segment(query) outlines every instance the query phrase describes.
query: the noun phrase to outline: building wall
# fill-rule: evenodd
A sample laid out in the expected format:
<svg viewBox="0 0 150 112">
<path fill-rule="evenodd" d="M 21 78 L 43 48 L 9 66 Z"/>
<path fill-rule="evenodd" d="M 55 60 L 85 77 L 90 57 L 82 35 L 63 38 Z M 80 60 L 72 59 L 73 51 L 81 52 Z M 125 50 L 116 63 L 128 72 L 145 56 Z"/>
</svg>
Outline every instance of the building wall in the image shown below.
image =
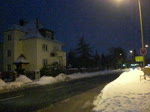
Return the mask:
<svg viewBox="0 0 150 112">
<path fill-rule="evenodd" d="M 32 39 L 34 38 L 30 39 L 28 39 L 22 40 L 23 52 L 23 53 L 26 58 L 26 59 L 29 63 L 29 64 L 24 66 L 27 71 L 35 71 L 37 68 L 37 60 L 38 62 L 37 57 L 37 39 L 36 38 Z"/>
<path fill-rule="evenodd" d="M 38 55 L 37 60 L 38 60 L 37 64 L 37 66 L 38 64 L 37 69 L 41 69 L 43 66 L 43 61 L 44 59 L 48 61 L 48 64 L 51 64 L 55 62 L 60 62 L 59 59 L 58 55 L 54 56 L 50 56 L 52 55 L 50 54 L 54 52 L 55 54 L 57 50 L 58 54 L 60 52 L 62 52 L 62 47 L 61 49 L 62 45 L 59 43 L 58 43 L 44 39 L 39 39 L 38 37 L 37 42 L 37 57 Z M 43 44 L 46 45 L 47 45 L 47 50 L 43 50 L 42 48 Z M 61 55 L 60 53 L 60 56 L 65 57 L 65 53 L 64 51 Z M 65 60 L 64 63 L 60 63 L 64 66 L 66 66 L 65 62 L 66 64 Z"/>
<path fill-rule="evenodd" d="M 25 70 L 30 71 L 40 70 L 43 66 L 43 60 L 47 60 L 47 64 L 51 64 L 55 62 L 59 62 L 60 63 L 64 66 L 66 66 L 66 53 L 62 51 L 62 44 L 52 41 L 45 39 L 37 38 L 33 38 L 23 39 L 25 32 L 24 32 L 17 30 L 10 30 L 12 31 L 8 31 L 4 32 L 4 43 L 3 48 L 4 46 L 3 57 L 4 59 L 3 63 L 4 63 L 3 67 L 4 71 L 8 71 L 8 65 L 11 65 L 11 71 L 14 71 L 16 68 L 17 67 L 13 64 L 22 53 L 26 58 L 26 62 L 27 60 L 29 63 L 28 65 L 24 65 Z M 8 55 L 8 50 L 11 50 L 11 55 L 10 57 L 6 56 Z M 51 55 L 51 53 L 55 53 L 57 55 L 53 56 Z M 8 39 L 8 36 L 11 35 L 11 40 Z M 43 49 L 43 44 L 44 46 L 45 49 Z"/>
<path fill-rule="evenodd" d="M 9 64 L 11 66 L 11 70 L 9 70 L 9 71 L 13 71 L 17 68 L 16 67 L 13 63 L 16 61 L 19 56 L 19 55 L 23 53 L 22 50 L 22 41 L 20 41 L 20 37 L 22 37 L 26 34 L 24 32 L 17 30 L 10 30 L 12 31 L 8 31 L 4 32 L 4 38 L 3 51 L 4 55 L 3 53 L 3 63 L 4 63 L 3 67 L 4 71 L 8 71 L 8 67 Z M 8 56 L 8 50 L 12 51 L 11 52 L 11 56 Z M 10 40 L 8 39 L 9 37 L 7 36 L 10 36 Z"/>
<path fill-rule="evenodd" d="M 7 31 L 9 32 L 4 32 L 4 43 L 3 47 L 4 49 L 3 53 L 4 57 L 3 56 L 4 60 L 4 71 L 8 71 L 8 65 L 12 66 L 11 67 L 10 71 L 11 70 L 15 69 L 14 68 L 13 64 L 14 60 L 14 32 L 12 31 Z M 11 56 L 8 56 L 8 50 L 10 50 L 11 54 Z M 8 40 L 8 36 L 10 35 L 11 36 L 11 40 Z"/>
</svg>

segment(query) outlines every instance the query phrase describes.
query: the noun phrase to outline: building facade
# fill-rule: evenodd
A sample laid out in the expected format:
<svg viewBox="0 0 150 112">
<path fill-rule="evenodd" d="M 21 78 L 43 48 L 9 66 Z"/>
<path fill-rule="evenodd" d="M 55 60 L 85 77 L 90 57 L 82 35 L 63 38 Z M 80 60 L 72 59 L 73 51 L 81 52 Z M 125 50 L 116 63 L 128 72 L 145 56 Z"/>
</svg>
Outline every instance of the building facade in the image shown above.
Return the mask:
<svg viewBox="0 0 150 112">
<path fill-rule="evenodd" d="M 26 71 L 35 71 L 40 70 L 43 66 L 47 64 L 51 64 L 55 62 L 59 63 L 64 66 L 66 66 L 66 54 L 62 49 L 63 44 L 55 39 L 53 31 L 43 28 L 41 24 L 36 20 L 29 22 L 25 22 L 22 20 L 20 20 L 20 23 L 12 26 L 6 31 L 4 33 L 3 52 L 3 70 L 6 71 L 13 71 L 17 68 L 16 67 L 14 64 L 14 63 L 18 58 L 19 56 L 23 54 L 25 57 L 26 61 L 30 62 L 29 63 L 29 64 L 23 66 Z"/>
</svg>

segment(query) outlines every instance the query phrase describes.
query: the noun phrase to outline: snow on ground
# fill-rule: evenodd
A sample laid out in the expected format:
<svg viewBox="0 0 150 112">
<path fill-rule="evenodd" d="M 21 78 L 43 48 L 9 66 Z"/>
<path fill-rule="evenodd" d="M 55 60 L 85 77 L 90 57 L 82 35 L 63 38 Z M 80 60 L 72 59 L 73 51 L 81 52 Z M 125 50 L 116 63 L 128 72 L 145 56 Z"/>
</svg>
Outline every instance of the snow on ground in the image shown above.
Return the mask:
<svg viewBox="0 0 150 112">
<path fill-rule="evenodd" d="M 13 89 L 18 88 L 24 86 L 24 83 L 22 82 L 10 82 L 9 84 L 8 82 L 6 86 L 4 86 L 4 89 Z"/>
<path fill-rule="evenodd" d="M 34 84 L 45 85 L 45 84 L 49 84 L 56 83 L 56 79 L 54 77 L 48 76 L 42 76 L 38 81 L 34 82 Z"/>
<path fill-rule="evenodd" d="M 2 80 L 0 78 L 0 90 L 3 89 L 4 86 L 6 86 L 6 83 Z"/>
<path fill-rule="evenodd" d="M 16 82 L 23 82 L 26 83 L 31 82 L 33 81 L 24 75 L 20 75 L 17 79 L 16 77 Z"/>
<path fill-rule="evenodd" d="M 58 82 L 61 81 L 67 81 L 71 79 L 69 76 L 62 73 L 55 77 L 55 78 Z"/>
<path fill-rule="evenodd" d="M 32 80 L 27 77 L 23 75 L 21 75 L 13 82 L 9 82 L 7 83 L 0 79 L 0 90 L 5 90 L 8 89 L 6 90 L 11 89 L 18 88 L 23 86 L 28 83 L 32 82 Z"/>
<path fill-rule="evenodd" d="M 101 92 L 97 97 L 95 101 L 93 102 L 95 106 L 92 111 L 95 112 L 146 112 L 150 112 L 150 90 L 150 79 L 148 76 L 145 81 L 143 78 L 144 73 L 142 71 L 138 70 L 134 70 L 134 71 L 125 72 L 121 74 L 118 78 L 104 87 L 104 88 Z"/>
<path fill-rule="evenodd" d="M 111 70 L 107 71 L 94 72 L 90 73 L 76 73 L 68 75 L 62 74 L 62 73 L 55 77 L 47 76 L 42 76 L 40 79 L 33 81 L 24 75 L 20 75 L 14 82 L 5 83 L 4 81 L 0 79 L 0 90 L 7 89 L 11 89 L 20 87 L 28 85 L 40 85 L 51 84 L 63 81 L 73 80 L 76 79 L 88 77 L 91 77 L 99 75 L 103 75 L 112 73 L 117 72 L 119 72 L 119 70 L 112 70 L 110 71 Z"/>
<path fill-rule="evenodd" d="M 68 75 L 70 78 L 71 79 L 77 79 L 81 78 L 90 77 L 101 75 L 109 74 L 114 73 L 119 71 L 121 70 L 106 70 L 104 71 L 95 72 L 89 73 L 76 73 Z"/>
</svg>

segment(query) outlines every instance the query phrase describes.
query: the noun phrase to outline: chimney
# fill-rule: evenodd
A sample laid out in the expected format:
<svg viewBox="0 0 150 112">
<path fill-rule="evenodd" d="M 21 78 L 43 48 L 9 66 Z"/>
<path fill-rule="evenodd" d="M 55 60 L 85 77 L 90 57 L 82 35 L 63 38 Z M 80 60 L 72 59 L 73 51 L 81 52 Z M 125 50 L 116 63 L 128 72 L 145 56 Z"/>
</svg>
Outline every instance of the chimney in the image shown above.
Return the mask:
<svg viewBox="0 0 150 112">
<path fill-rule="evenodd" d="M 37 18 L 36 19 L 36 27 L 38 30 L 39 26 L 39 22 Z"/>
<path fill-rule="evenodd" d="M 20 26 L 23 26 L 25 23 L 23 19 L 20 19 L 19 22 Z"/>
</svg>

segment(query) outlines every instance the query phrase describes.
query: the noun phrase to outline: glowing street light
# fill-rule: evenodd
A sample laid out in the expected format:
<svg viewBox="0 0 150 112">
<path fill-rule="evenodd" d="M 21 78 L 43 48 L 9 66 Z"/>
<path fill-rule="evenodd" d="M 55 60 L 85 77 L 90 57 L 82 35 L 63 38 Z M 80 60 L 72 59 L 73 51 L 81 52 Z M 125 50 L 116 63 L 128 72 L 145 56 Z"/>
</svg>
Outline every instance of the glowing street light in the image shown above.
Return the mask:
<svg viewBox="0 0 150 112">
<path fill-rule="evenodd" d="M 142 50 L 143 49 L 145 49 L 144 39 L 144 35 L 143 24 L 142 13 L 141 4 L 141 0 L 137 0 L 138 4 L 139 15 L 140 23 L 141 37 Z M 143 55 L 143 66 L 145 66 L 145 55 Z M 116 2 L 119 2 L 123 0 L 121 0 L 116 0 Z M 131 53 L 131 52 L 130 51 L 130 53 Z"/>
<path fill-rule="evenodd" d="M 123 0 L 116 0 L 117 2 L 121 2 Z"/>
<path fill-rule="evenodd" d="M 150 46 L 146 45 L 144 46 L 147 48 Z"/>
<path fill-rule="evenodd" d="M 138 6 L 139 10 L 140 22 L 141 35 L 141 39 L 142 49 L 146 48 L 145 47 L 144 44 L 145 46 L 144 41 L 144 36 L 143 23 L 142 15 L 141 2 L 142 1 L 138 0 Z M 143 55 L 143 67 L 145 67 L 145 55 Z"/>
<path fill-rule="evenodd" d="M 132 55 L 133 51 L 132 50 L 129 51 Z"/>
</svg>

